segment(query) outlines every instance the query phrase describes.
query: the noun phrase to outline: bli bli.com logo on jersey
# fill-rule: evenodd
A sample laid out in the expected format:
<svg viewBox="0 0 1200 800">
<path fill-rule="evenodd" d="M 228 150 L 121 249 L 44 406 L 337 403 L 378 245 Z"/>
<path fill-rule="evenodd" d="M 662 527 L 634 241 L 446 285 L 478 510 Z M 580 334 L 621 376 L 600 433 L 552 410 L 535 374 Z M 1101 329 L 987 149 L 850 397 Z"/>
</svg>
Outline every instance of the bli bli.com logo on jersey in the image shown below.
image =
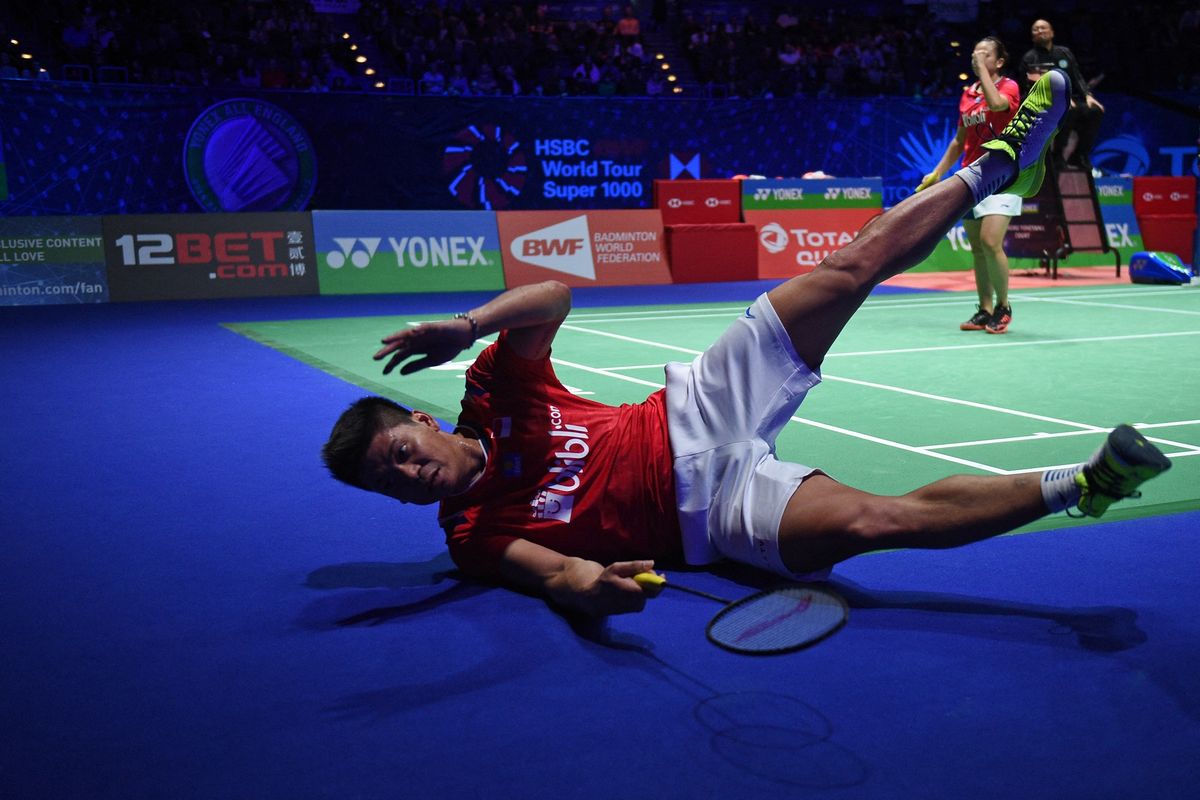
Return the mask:
<svg viewBox="0 0 1200 800">
<path fill-rule="evenodd" d="M 533 518 L 553 520 L 569 523 L 572 517 L 574 493 L 582 484 L 581 478 L 590 449 L 588 442 L 588 431 L 585 426 L 568 424 L 563 421 L 561 410 L 555 406 L 549 405 L 551 429 L 549 435 L 557 448 L 543 484 L 546 488 L 539 491 L 531 502 Z"/>
</svg>

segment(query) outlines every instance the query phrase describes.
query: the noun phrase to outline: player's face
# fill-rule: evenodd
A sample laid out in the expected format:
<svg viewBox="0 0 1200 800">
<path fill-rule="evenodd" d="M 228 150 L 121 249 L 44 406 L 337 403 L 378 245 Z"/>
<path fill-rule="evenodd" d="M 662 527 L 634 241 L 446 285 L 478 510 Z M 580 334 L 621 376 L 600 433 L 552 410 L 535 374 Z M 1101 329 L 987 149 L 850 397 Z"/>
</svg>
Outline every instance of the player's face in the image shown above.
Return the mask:
<svg viewBox="0 0 1200 800">
<path fill-rule="evenodd" d="M 1052 41 L 1053 37 L 1053 30 L 1050 23 L 1045 20 L 1036 20 L 1031 27 L 1031 38 L 1034 44 L 1039 45 L 1045 45 Z"/>
<path fill-rule="evenodd" d="M 368 489 L 405 502 L 424 505 L 434 503 L 466 490 L 478 470 L 478 463 L 470 448 L 478 446 L 459 437 L 441 431 L 434 419 L 420 412 L 414 412 L 413 423 L 402 424 L 379 432 L 373 438 L 364 458 L 363 481 Z"/>
<path fill-rule="evenodd" d="M 981 70 L 986 69 L 990 74 L 994 75 L 1002 64 L 1002 60 L 997 59 L 995 43 L 988 41 L 981 41 L 975 45 L 972 57 L 977 73 Z"/>
</svg>

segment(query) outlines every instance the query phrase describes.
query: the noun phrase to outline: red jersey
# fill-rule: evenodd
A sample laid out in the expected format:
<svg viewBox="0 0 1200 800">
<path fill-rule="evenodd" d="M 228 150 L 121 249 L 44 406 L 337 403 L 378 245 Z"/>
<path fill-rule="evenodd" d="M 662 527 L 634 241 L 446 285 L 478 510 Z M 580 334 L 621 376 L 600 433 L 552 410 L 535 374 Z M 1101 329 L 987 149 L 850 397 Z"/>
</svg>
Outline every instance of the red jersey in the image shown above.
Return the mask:
<svg viewBox="0 0 1200 800">
<path fill-rule="evenodd" d="M 466 372 L 466 388 L 458 424 L 465 432 L 479 436 L 488 456 L 483 475 L 464 493 L 442 501 L 439 516 L 453 561 L 463 570 L 474 575 L 496 575 L 503 551 L 514 539 L 523 538 L 562 553 L 604 563 L 642 558 L 678 558 L 682 552 L 663 389 L 636 405 L 610 406 L 571 394 L 558 379 L 548 358 L 524 360 L 508 346 L 506 333 L 484 351 Z"/>
<path fill-rule="evenodd" d="M 965 90 L 960 98 L 959 111 L 959 127 L 967 130 L 963 145 L 962 166 L 968 166 L 982 154 L 981 147 L 983 143 L 995 138 L 1015 115 L 1020 102 L 1018 83 L 1007 77 L 1001 77 L 996 83 L 996 87 L 1001 96 L 1009 100 L 1009 108 L 1001 112 L 990 111 L 985 97 L 977 81 Z"/>
</svg>

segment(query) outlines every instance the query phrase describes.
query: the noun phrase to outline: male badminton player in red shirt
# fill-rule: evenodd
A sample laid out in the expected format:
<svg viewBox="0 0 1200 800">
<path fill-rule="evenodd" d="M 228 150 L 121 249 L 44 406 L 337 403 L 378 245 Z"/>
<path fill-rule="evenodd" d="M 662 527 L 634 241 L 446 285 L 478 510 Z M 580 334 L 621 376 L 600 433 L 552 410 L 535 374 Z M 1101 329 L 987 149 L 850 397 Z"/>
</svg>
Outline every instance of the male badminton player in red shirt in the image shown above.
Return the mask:
<svg viewBox="0 0 1200 800">
<path fill-rule="evenodd" d="M 810 467 L 777 459 L 774 438 L 821 376 L 818 369 L 835 338 L 876 284 L 922 261 L 963 213 L 1000 189 L 1027 196 L 1037 191 L 1044 175 L 1044 156 L 1068 102 L 1066 79 L 1056 70 L 1040 80 L 1002 135 L 984 146 L 989 155 L 890 210 L 809 274 L 793 278 L 759 297 L 713 345 L 690 364 L 667 364 L 666 387 L 639 404 L 612 407 L 570 394 L 556 378 L 549 359 L 552 340 L 570 308 L 570 291 L 557 281 L 519 287 L 451 320 L 427 323 L 387 336 L 376 356 L 387 374 L 407 359 L 401 374 L 450 361 L 482 335 L 500 334 L 468 370 L 458 427 L 445 433 L 430 415 L 366 397 L 341 414 L 322 453 L 335 478 L 412 504 L 438 504 L 452 559 L 465 571 L 543 594 L 563 607 L 595 616 L 642 610 L 647 596 L 633 576 L 652 568 L 654 559 L 684 559 L 697 565 L 728 557 L 789 577 L 803 577 L 866 551 L 903 547 L 941 548 L 968 544 L 1072 507 L 1094 516 L 1170 465 L 1166 458 L 1130 426 L 1120 426 L 1087 464 L 1034 475 L 948 477 L 899 497 L 876 496 L 847 486 Z"/>
</svg>

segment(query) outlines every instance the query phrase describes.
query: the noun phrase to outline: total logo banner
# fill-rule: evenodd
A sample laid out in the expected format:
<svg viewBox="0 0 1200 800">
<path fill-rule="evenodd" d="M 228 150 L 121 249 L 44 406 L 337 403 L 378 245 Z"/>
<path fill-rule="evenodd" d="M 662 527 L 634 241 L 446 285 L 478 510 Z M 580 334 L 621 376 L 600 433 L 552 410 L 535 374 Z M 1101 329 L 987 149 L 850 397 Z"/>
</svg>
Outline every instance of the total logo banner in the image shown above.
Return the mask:
<svg viewBox="0 0 1200 800">
<path fill-rule="evenodd" d="M 504 276 L 495 213 L 487 211 L 314 211 L 312 215 L 320 294 L 407 293 L 504 289 Z"/>
<path fill-rule="evenodd" d="M 502 247 L 505 283 L 509 288 L 554 278 L 571 286 L 668 284 L 671 279 L 663 244 L 663 221 L 658 210 L 600 211 L 582 213 L 567 211 L 532 211 L 498 212 L 496 216 Z"/>
<path fill-rule="evenodd" d="M 758 235 L 758 278 L 785 278 L 812 271 L 826 256 L 852 241 L 865 224 L 880 213 L 880 209 L 862 208 L 832 209 L 753 211 L 744 211 L 745 221 L 755 225 Z"/>
</svg>

